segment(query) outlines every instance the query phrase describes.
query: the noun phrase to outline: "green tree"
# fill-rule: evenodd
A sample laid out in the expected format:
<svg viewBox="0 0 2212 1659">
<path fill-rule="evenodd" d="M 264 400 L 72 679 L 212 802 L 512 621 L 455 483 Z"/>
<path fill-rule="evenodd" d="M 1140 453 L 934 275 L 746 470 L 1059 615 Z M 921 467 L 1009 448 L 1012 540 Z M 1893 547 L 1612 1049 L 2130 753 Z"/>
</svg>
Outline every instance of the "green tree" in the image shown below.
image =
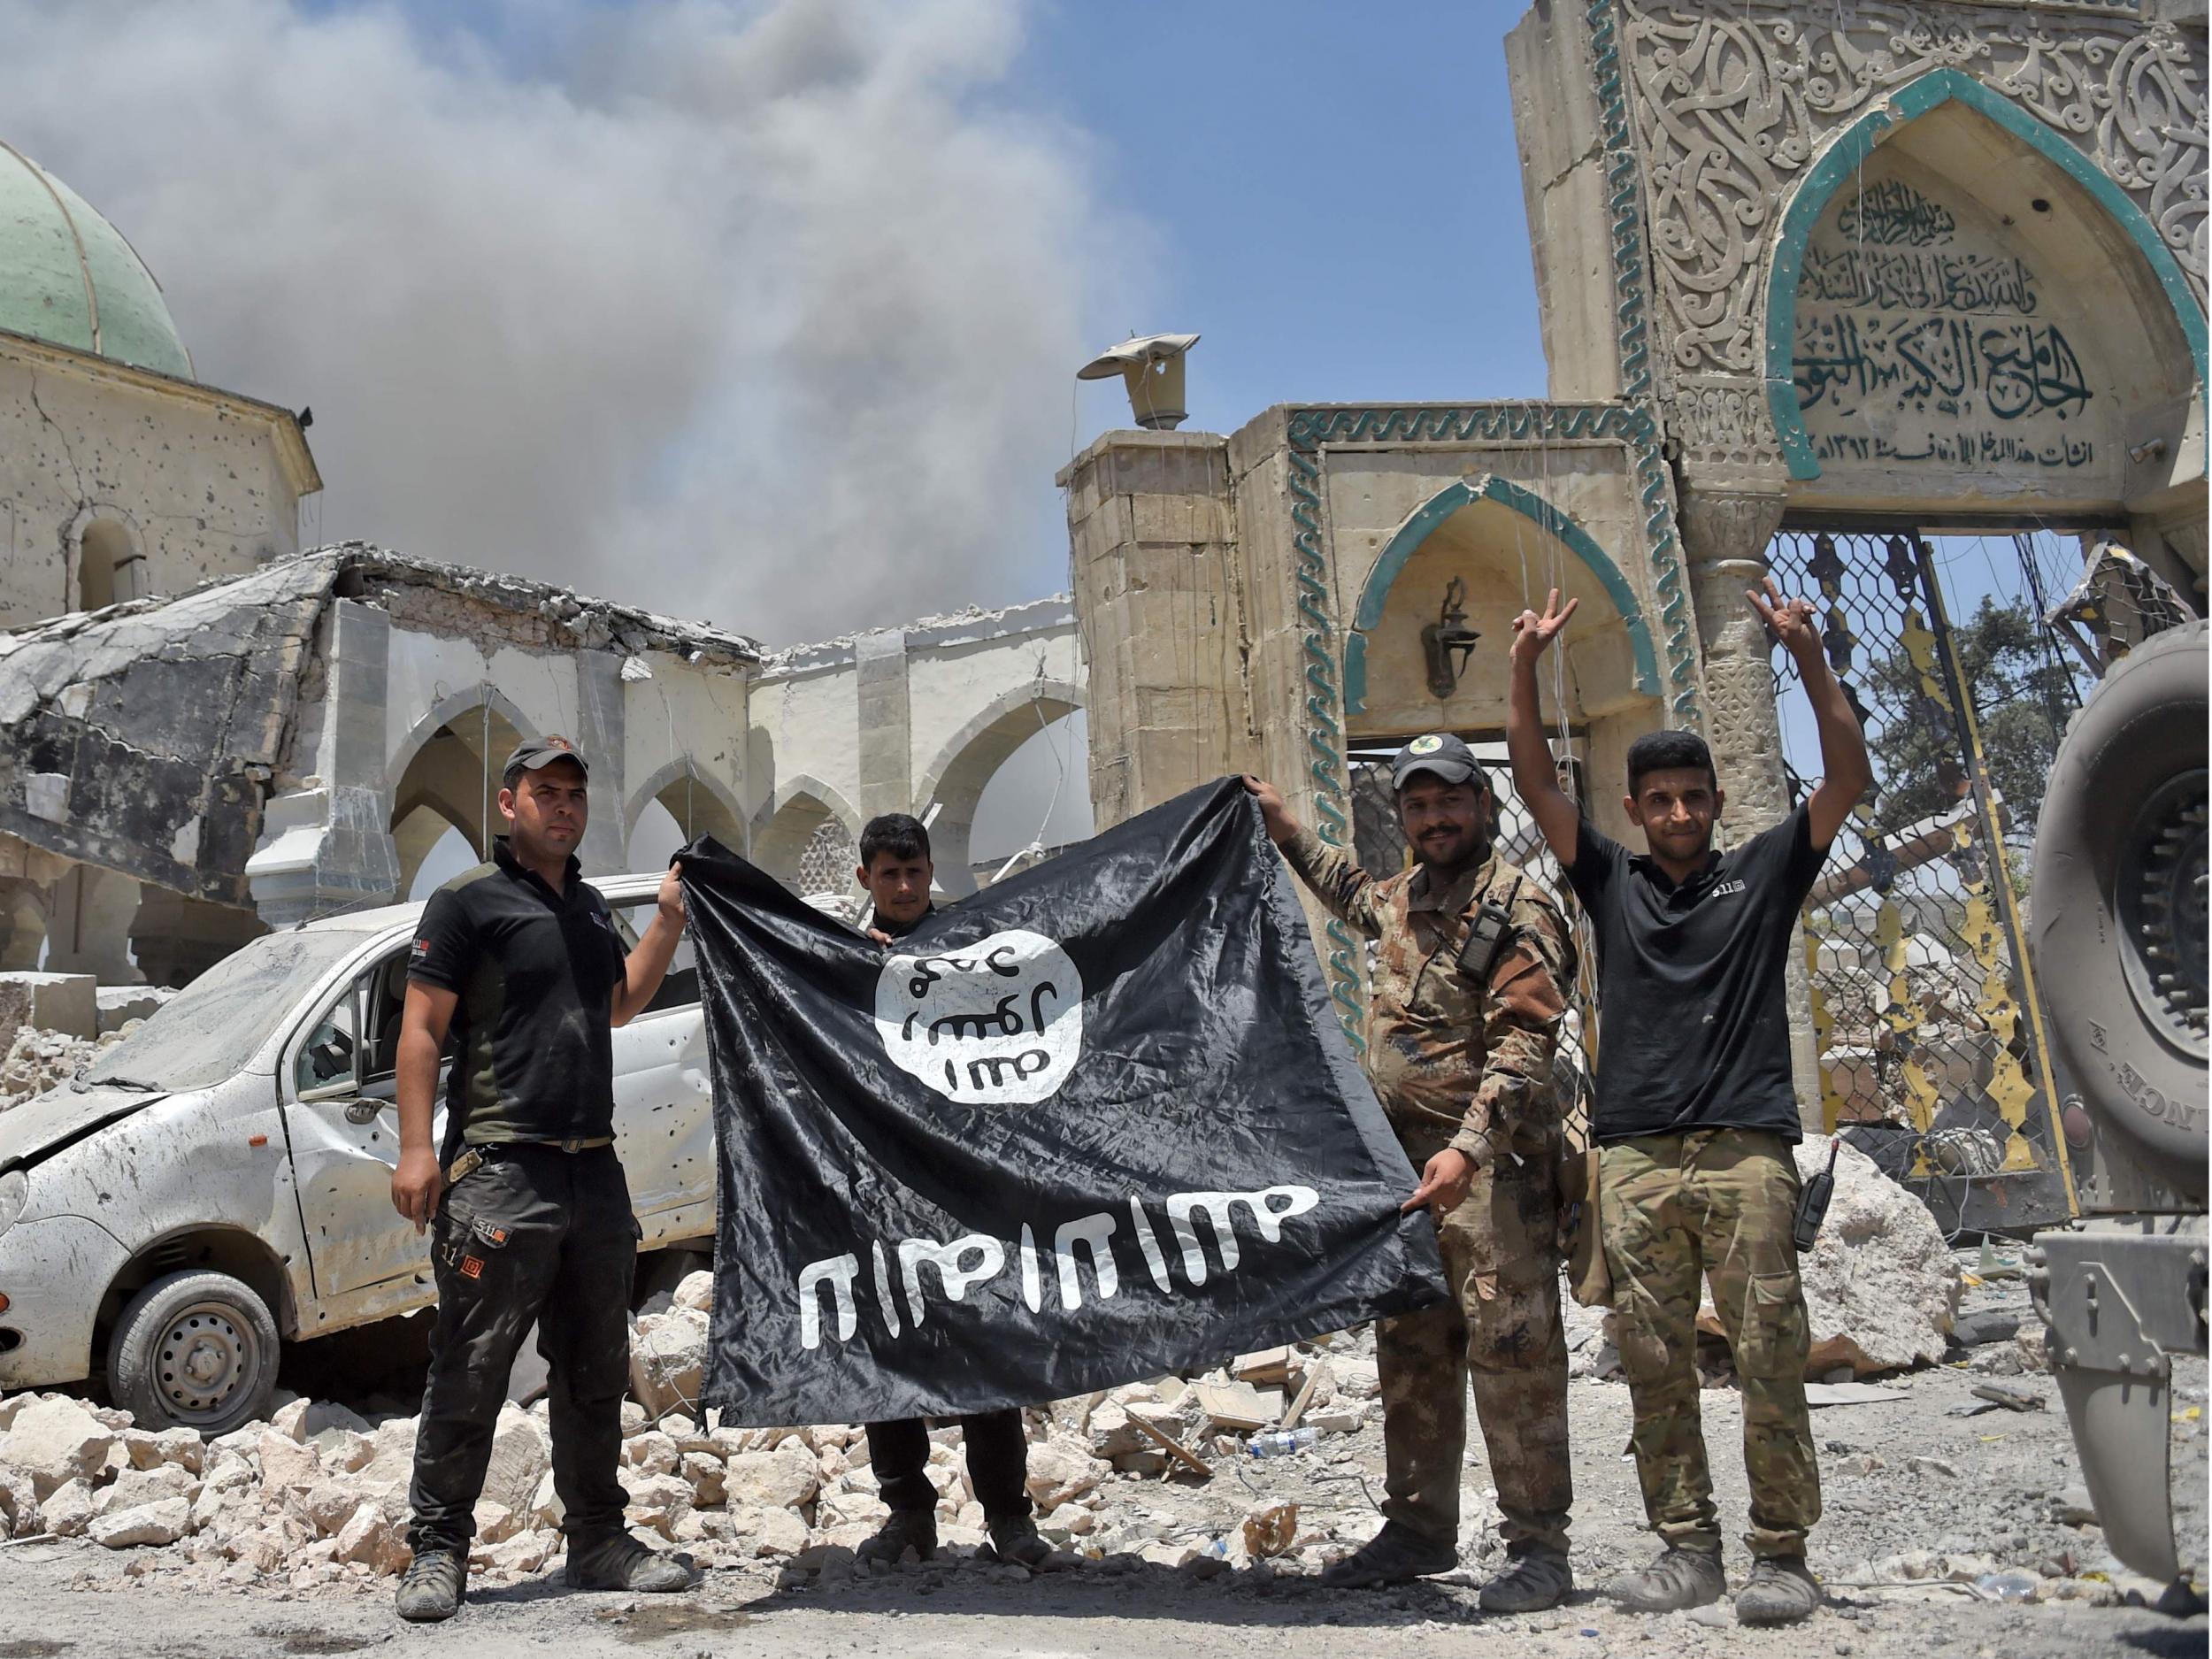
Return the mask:
<svg viewBox="0 0 2212 1659">
<path fill-rule="evenodd" d="M 2079 702 L 2074 672 L 2026 601 L 2000 603 L 1985 595 L 1976 613 L 1953 630 L 1961 670 L 1972 701 L 1990 777 L 2004 804 L 2009 841 L 2023 845 L 2033 833 L 2049 772 L 2066 722 Z M 1874 810 L 1882 831 L 1893 832 L 1948 810 L 1963 798 L 1966 786 L 1962 729 L 1924 704 L 1918 671 L 1902 641 L 1871 671 L 1873 702 L 1890 717 L 1870 741 L 1882 792 Z"/>
</svg>

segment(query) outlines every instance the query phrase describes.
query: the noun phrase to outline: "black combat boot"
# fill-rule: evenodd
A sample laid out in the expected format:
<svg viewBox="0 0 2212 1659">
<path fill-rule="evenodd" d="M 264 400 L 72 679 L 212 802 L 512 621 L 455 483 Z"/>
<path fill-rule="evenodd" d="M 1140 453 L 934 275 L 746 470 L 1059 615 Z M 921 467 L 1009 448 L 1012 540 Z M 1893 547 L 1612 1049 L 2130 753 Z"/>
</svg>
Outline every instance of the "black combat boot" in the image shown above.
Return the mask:
<svg viewBox="0 0 2212 1659">
<path fill-rule="evenodd" d="M 1376 1537 L 1353 1555 L 1328 1568 L 1320 1577 L 1322 1586 L 1332 1589 L 1371 1587 L 1405 1583 L 1419 1578 L 1451 1571 L 1460 1564 L 1456 1548 L 1451 1543 L 1428 1537 L 1396 1521 L 1386 1521 Z"/>
<path fill-rule="evenodd" d="M 691 1571 L 673 1557 L 653 1552 L 624 1531 L 588 1541 L 570 1540 L 565 1579 L 570 1588 L 590 1591 L 624 1590 L 642 1593 L 669 1593 L 690 1590 L 695 1583 Z"/>
<path fill-rule="evenodd" d="M 895 1565 L 910 1551 L 918 1563 L 932 1561 L 937 1550 L 937 1530 L 933 1510 L 923 1509 L 894 1509 L 878 1531 L 856 1548 L 856 1558 L 863 1563 L 879 1561 Z"/>
</svg>

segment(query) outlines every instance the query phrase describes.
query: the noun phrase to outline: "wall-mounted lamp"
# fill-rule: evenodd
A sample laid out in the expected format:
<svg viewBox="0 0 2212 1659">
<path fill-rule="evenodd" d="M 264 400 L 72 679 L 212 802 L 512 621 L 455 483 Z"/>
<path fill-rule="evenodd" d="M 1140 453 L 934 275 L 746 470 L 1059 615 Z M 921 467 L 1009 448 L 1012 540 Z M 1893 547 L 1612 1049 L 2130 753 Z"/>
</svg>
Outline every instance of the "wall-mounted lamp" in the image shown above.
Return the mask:
<svg viewBox="0 0 2212 1659">
<path fill-rule="evenodd" d="M 1449 700 L 1465 671 L 1480 637 L 1479 631 L 1466 626 L 1464 605 L 1466 588 L 1464 580 L 1455 576 L 1448 586 L 1438 621 L 1425 626 L 1421 634 L 1427 666 L 1429 690 L 1440 700 Z"/>
<path fill-rule="evenodd" d="M 1123 377 L 1137 425 L 1149 430 L 1174 430 L 1187 417 L 1185 403 L 1185 357 L 1200 337 L 1194 333 L 1134 337 L 1099 355 L 1077 373 L 1081 380 Z"/>
</svg>

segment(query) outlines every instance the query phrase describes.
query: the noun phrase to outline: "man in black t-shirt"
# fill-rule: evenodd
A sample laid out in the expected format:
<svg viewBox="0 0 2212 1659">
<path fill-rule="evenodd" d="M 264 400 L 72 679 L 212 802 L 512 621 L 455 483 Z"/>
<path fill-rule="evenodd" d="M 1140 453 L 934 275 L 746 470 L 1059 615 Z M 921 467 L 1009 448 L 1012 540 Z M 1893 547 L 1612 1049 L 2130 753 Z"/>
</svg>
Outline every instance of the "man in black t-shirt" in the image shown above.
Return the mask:
<svg viewBox="0 0 2212 1659">
<path fill-rule="evenodd" d="M 694 1582 L 682 1563 L 650 1552 L 624 1529 L 625 1490 L 618 1477 L 637 1226 L 613 1140 L 612 1029 L 644 1010 L 661 984 L 686 920 L 675 868 L 661 883 L 655 921 L 626 954 L 603 899 L 582 879 L 575 854 L 588 816 L 585 761 L 563 737 L 525 742 L 508 759 L 497 803 L 511 833 L 495 842 L 494 859 L 448 881 L 426 904 L 412 949 L 396 1064 L 400 1154 L 391 1183 L 395 1207 L 419 1230 L 431 1229 L 438 1305 L 411 1486 L 412 1559 L 396 1597 L 400 1617 L 418 1623 L 451 1617 L 464 1597 L 473 1520 L 514 1356 L 534 1322 L 547 1361 L 554 1486 L 564 1509 L 567 1583 L 578 1588 L 673 1592 Z M 449 1032 L 455 1037 L 442 1149 L 430 1144 L 437 1069 Z"/>
<path fill-rule="evenodd" d="M 1718 1525 L 1700 1425 L 1695 1322 L 1703 1274 L 1741 1382 L 1754 1567 L 1735 1606 L 1743 1624 L 1783 1624 L 1810 1615 L 1820 1597 L 1804 1559 L 1806 1532 L 1819 1517 L 1818 1476 L 1803 1390 L 1809 1335 L 1793 1232 L 1800 1187 L 1791 1148 L 1801 1137 L 1789 1051 L 1786 969 L 1793 925 L 1836 834 L 1872 780 L 1863 734 L 1824 655 L 1809 602 L 1783 599 L 1770 580 L 1748 600 L 1797 664 L 1816 714 L 1825 777 L 1782 822 L 1723 853 L 1712 846 L 1724 801 L 1706 742 L 1691 732 L 1653 732 L 1629 748 L 1626 816 L 1643 831 L 1648 852 L 1635 855 L 1600 833 L 1561 789 L 1541 726 L 1536 661 L 1577 607 L 1551 593 L 1543 615 L 1523 611 L 1512 643 L 1508 738 L 1517 786 L 1590 918 L 1599 964 L 1601 1018 L 1594 1127 L 1600 1145 L 1599 1217 L 1634 1414 L 1632 1442 L 1648 1519 L 1666 1547 L 1655 1563 L 1607 1586 L 1617 1601 L 1635 1611 L 1673 1611 L 1716 1601 L 1725 1592 Z"/>
</svg>

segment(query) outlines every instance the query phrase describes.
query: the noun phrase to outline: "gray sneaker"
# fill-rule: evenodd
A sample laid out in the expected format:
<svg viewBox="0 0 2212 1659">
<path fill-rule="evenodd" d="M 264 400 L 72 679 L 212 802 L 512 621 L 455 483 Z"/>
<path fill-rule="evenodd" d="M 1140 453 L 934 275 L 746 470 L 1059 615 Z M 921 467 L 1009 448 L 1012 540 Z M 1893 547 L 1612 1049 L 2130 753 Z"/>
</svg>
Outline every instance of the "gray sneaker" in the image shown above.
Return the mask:
<svg viewBox="0 0 2212 1659">
<path fill-rule="evenodd" d="M 1320 1577 L 1321 1586 L 1331 1589 L 1363 1588 L 1407 1583 L 1419 1578 L 1451 1571 L 1460 1563 L 1455 1545 L 1428 1537 L 1394 1521 L 1387 1521 L 1375 1538 L 1350 1556 L 1327 1568 Z"/>
<path fill-rule="evenodd" d="M 863 1563 L 879 1561 L 896 1565 L 910 1550 L 918 1562 L 927 1563 L 934 1557 L 938 1545 L 935 1518 L 932 1509 L 894 1509 L 876 1532 L 862 1542 L 856 1550 L 856 1558 Z"/>
<path fill-rule="evenodd" d="M 416 1555 L 404 1572 L 396 1596 L 396 1610 L 400 1617 L 410 1622 L 438 1622 L 453 1617 L 464 1599 L 467 1564 L 465 1555 L 449 1550 L 433 1549 Z"/>
<path fill-rule="evenodd" d="M 1620 1607 L 1632 1612 L 1659 1613 L 1688 1609 L 1718 1601 L 1725 1593 L 1725 1581 L 1718 1553 L 1668 1547 L 1651 1565 L 1610 1580 L 1603 1592 Z"/>
<path fill-rule="evenodd" d="M 1739 1622 L 1751 1626 L 1795 1623 L 1811 1615 L 1820 1604 L 1823 1595 L 1802 1555 L 1757 1559 L 1744 1588 L 1737 1594 L 1735 1607 Z"/>
<path fill-rule="evenodd" d="M 587 1542 L 570 1541 L 564 1580 L 570 1588 L 588 1591 L 625 1591 L 659 1594 L 688 1591 L 695 1586 L 693 1573 L 682 1562 L 650 1550 L 624 1531 Z"/>
<path fill-rule="evenodd" d="M 1531 1548 L 1514 1551 L 1505 1570 L 1485 1584 L 1479 1595 L 1479 1607 L 1486 1613 L 1508 1615 L 1545 1610 L 1556 1605 L 1573 1590 L 1573 1576 L 1566 1555 L 1546 1548 Z"/>
</svg>

